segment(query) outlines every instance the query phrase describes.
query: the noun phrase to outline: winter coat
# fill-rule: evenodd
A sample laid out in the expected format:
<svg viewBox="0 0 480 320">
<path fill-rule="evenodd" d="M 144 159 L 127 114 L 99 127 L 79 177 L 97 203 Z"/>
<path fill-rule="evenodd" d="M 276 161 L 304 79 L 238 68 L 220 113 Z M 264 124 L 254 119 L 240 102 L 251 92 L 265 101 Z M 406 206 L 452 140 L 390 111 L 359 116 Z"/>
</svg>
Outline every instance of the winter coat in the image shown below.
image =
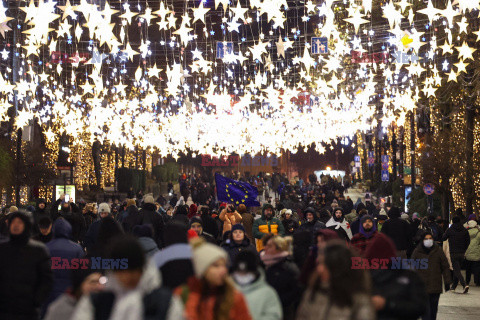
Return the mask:
<svg viewBox="0 0 480 320">
<path fill-rule="evenodd" d="M 245 237 L 243 241 L 239 244 L 230 239 L 227 239 L 221 246 L 228 254 L 230 263 L 234 263 L 237 255 L 241 252 L 246 250 L 250 250 L 256 254 L 258 254 L 255 247 L 250 243 L 249 239 Z"/>
<path fill-rule="evenodd" d="M 51 210 L 52 220 L 53 222 L 60 217 L 62 217 L 67 220 L 70 224 L 72 228 L 72 241 L 76 242 L 83 241 L 87 231 L 87 227 L 86 222 L 84 217 L 77 206 L 73 202 L 69 204 L 71 209 L 67 212 L 61 211 L 63 210 L 58 211 L 58 207 L 61 203 L 61 200 L 57 200 L 52 206 Z"/>
<path fill-rule="evenodd" d="M 142 208 L 139 212 L 140 217 L 139 221 L 136 225 L 148 224 L 152 225 L 154 233 L 154 239 L 160 249 L 163 247 L 163 238 L 162 240 L 164 229 L 165 223 L 160 215 L 156 212 L 156 208 L 155 204 L 145 203 Z"/>
<path fill-rule="evenodd" d="M 93 222 L 88 229 L 86 235 L 85 235 L 83 244 L 89 254 L 91 253 L 97 241 L 98 236 L 102 220 L 100 217 L 99 219 Z"/>
<path fill-rule="evenodd" d="M 332 216 L 326 224 L 327 229 L 328 228 L 336 231 L 340 229 L 344 229 L 342 230 L 346 232 L 347 238 L 346 240 L 348 240 L 352 239 L 353 236 L 352 231 L 348 222 L 344 218 L 341 222 L 335 221 L 335 220 Z"/>
<path fill-rule="evenodd" d="M 447 230 L 443 235 L 442 240 L 445 241 L 448 239 L 450 252 L 451 255 L 458 254 L 465 254 L 470 242 L 470 237 L 468 232 L 461 223 L 453 223 Z"/>
<path fill-rule="evenodd" d="M 375 310 L 372 305 L 370 296 L 367 294 L 355 294 L 353 297 L 353 305 L 351 306 L 339 307 L 332 302 L 325 293 L 316 293 L 312 301 L 311 297 L 312 293 L 311 289 L 307 289 L 303 296 L 303 298 L 298 310 L 296 320 L 368 320 L 375 319 Z"/>
<path fill-rule="evenodd" d="M 227 213 L 227 209 L 223 209 L 219 216 L 220 220 L 223 221 L 223 230 L 222 235 L 226 232 L 231 230 L 233 225 L 238 224 L 242 222 L 242 216 L 236 211 L 232 213 Z"/>
<path fill-rule="evenodd" d="M 134 205 L 130 205 L 125 211 L 122 215 L 124 216 L 121 220 L 121 224 L 123 228 L 126 233 L 131 233 L 133 229 L 133 227 L 141 223 L 139 222 L 140 218 L 139 212 L 138 208 Z"/>
<path fill-rule="evenodd" d="M 253 234 L 254 238 L 259 240 L 263 238 L 266 234 L 271 233 L 278 235 L 285 236 L 285 231 L 283 225 L 279 219 L 273 217 L 269 219 L 267 219 L 264 213 L 265 210 L 263 208 L 261 218 L 254 220 L 253 227 L 252 226 Z M 263 245 L 261 241 L 257 241 L 256 245 L 259 252 L 263 249 Z"/>
<path fill-rule="evenodd" d="M 255 243 L 253 235 L 253 230 L 254 216 L 250 213 L 246 212 L 246 213 L 241 214 L 242 218 L 242 224 L 244 227 L 246 235 L 252 244 Z"/>
<path fill-rule="evenodd" d="M 360 255 L 364 255 L 365 252 L 368 245 L 374 238 L 377 233 L 377 231 L 375 231 L 372 235 L 371 237 L 367 238 L 361 233 L 360 232 L 354 235 L 350 243 L 352 247 L 356 248 L 356 249 Z"/>
<path fill-rule="evenodd" d="M 185 320 L 207 320 L 214 319 L 214 309 L 216 300 L 215 296 L 210 296 L 203 300 L 201 300 L 202 294 L 202 285 L 200 281 L 194 277 L 191 277 L 186 284 L 179 287 L 174 291 L 175 297 L 181 297 L 184 304 L 184 310 Z M 250 320 L 252 319 L 245 299 L 243 295 L 238 289 L 234 291 L 233 303 L 229 315 L 229 320 Z M 203 317 L 200 317 L 199 310 L 202 310 Z"/>
<path fill-rule="evenodd" d="M 172 296 L 171 290 L 164 287 L 160 287 L 161 283 L 158 273 L 153 263 L 147 263 L 144 269 L 139 283 L 135 289 L 126 291 L 120 284 L 113 273 L 108 275 L 109 280 L 103 291 L 82 297 L 75 308 L 72 320 L 111 320 L 115 319 L 128 320 L 132 319 L 147 320 L 153 319 L 157 320 L 178 320 L 182 319 L 182 308 L 180 300 Z"/>
<path fill-rule="evenodd" d="M 149 257 L 153 256 L 154 255 L 159 251 L 158 247 L 156 243 L 152 238 L 148 237 L 142 237 L 138 238 L 138 242 L 139 242 L 143 249 L 145 254 Z"/>
<path fill-rule="evenodd" d="M 282 310 L 281 303 L 277 293 L 266 281 L 264 271 L 259 269 L 260 274 L 257 280 L 250 284 L 243 286 L 238 286 L 239 289 L 244 295 L 253 320 L 281 320 L 283 315 Z"/>
<path fill-rule="evenodd" d="M 294 319 L 295 309 L 301 297 L 301 288 L 298 279 L 300 275 L 299 269 L 290 257 L 287 257 L 271 266 L 266 269 L 266 280 L 268 284 L 272 286 L 279 295 L 282 306 L 284 317 L 284 319 Z"/>
<path fill-rule="evenodd" d="M 74 258 L 82 258 L 84 255 L 84 251 L 80 245 L 70 240 L 72 233 L 72 228 L 68 222 L 64 219 L 57 219 L 54 223 L 52 231 L 53 233 L 53 240 L 46 244 L 47 247 L 53 260 L 62 259 L 57 263 L 54 264 L 61 267 L 63 259 L 67 259 L 69 262 Z M 54 279 L 52 291 L 47 301 L 45 306 L 52 302 L 63 293 L 71 286 L 71 270 L 67 269 L 55 269 L 54 265 L 52 265 Z"/>
<path fill-rule="evenodd" d="M 210 234 L 216 239 L 218 238 L 220 230 L 219 229 L 215 220 L 210 215 L 206 214 L 202 214 L 200 217 L 202 221 L 202 226 L 204 231 Z"/>
<path fill-rule="evenodd" d="M 74 296 L 68 293 L 64 293 L 54 301 L 50 305 L 43 320 L 51 320 L 70 319 L 75 309 L 77 302 Z"/>
<path fill-rule="evenodd" d="M 6 319 L 33 320 L 38 318 L 38 309 L 41 305 L 48 297 L 52 289 L 53 278 L 48 251 L 44 244 L 30 239 L 26 245 L 18 245 L 11 242 L 0 243 L 0 319 Z"/>
<path fill-rule="evenodd" d="M 425 285 L 427 294 L 439 294 L 443 292 L 442 277 L 446 285 L 450 285 L 452 281 L 448 261 L 442 249 L 436 244 L 428 251 L 424 248 L 423 243 L 420 243 L 412 254 L 411 259 L 428 259 L 428 269 L 423 269 L 419 268 L 415 270 L 423 281 Z"/>
<path fill-rule="evenodd" d="M 381 231 L 386 235 L 390 237 L 394 243 L 397 251 L 406 250 L 411 246 L 413 242 L 409 223 L 402 219 L 397 217 L 394 217 L 384 222 Z"/>
<path fill-rule="evenodd" d="M 185 284 L 188 278 L 194 275 L 192 260 L 192 254 L 190 245 L 186 243 L 175 243 L 156 253 L 153 257 L 153 259 L 157 267 L 160 271 L 164 285 L 172 290 L 180 285 Z"/>
<path fill-rule="evenodd" d="M 312 237 L 312 239 L 314 235 L 318 230 L 323 229 L 325 228 L 325 224 L 321 222 L 316 218 L 313 218 L 315 219 L 309 222 L 306 220 L 299 226 L 298 230 L 301 231 L 307 231 Z"/>
<path fill-rule="evenodd" d="M 477 228 L 472 228 L 468 230 L 468 231 L 470 238 L 470 243 L 467 250 L 465 254 L 465 258 L 470 261 L 480 261 L 480 230 Z"/>
<path fill-rule="evenodd" d="M 283 225 L 285 230 L 285 235 L 293 235 L 297 228 L 299 228 L 299 225 L 297 221 L 296 221 L 292 218 L 291 218 L 288 220 L 284 219 L 282 222 Z"/>
<path fill-rule="evenodd" d="M 414 271 L 398 269 L 379 269 L 371 271 L 372 287 L 372 296 L 379 295 L 386 299 L 386 303 L 385 308 L 377 312 L 377 320 L 415 320 L 422 315 L 425 311 L 427 300 L 427 296 L 423 282 L 419 276 Z"/>
</svg>

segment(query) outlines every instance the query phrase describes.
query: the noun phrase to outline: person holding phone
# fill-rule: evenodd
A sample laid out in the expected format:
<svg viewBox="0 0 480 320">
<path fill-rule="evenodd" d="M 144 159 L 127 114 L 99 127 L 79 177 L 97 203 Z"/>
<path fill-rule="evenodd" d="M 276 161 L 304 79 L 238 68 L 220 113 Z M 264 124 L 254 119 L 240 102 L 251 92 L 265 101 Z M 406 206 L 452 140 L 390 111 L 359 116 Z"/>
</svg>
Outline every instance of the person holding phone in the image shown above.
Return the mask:
<svg viewBox="0 0 480 320">
<path fill-rule="evenodd" d="M 228 204 L 225 209 L 222 210 L 219 217 L 222 222 L 223 220 L 223 230 L 222 235 L 226 233 L 227 231 L 231 231 L 233 225 L 238 224 L 242 222 L 242 217 L 235 209 L 234 205 L 232 204 Z"/>
</svg>

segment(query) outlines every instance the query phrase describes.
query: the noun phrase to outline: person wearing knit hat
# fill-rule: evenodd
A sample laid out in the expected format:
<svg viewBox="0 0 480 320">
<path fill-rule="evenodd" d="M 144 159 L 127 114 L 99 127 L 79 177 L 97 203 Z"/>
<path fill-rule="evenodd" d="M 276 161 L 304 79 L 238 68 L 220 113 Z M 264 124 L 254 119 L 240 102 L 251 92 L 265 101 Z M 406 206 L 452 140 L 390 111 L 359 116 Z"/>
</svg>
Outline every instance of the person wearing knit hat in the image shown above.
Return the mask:
<svg viewBox="0 0 480 320">
<path fill-rule="evenodd" d="M 199 239 L 192 242 L 193 252 L 193 261 L 195 276 L 190 278 L 187 283 L 177 288 L 174 293 L 176 297 L 180 297 L 184 303 L 184 309 L 185 318 L 198 320 L 205 319 L 219 319 L 242 320 L 248 320 L 252 319 L 246 302 L 241 292 L 236 289 L 233 281 L 228 275 L 227 263 L 228 257 L 227 253 L 219 247 Z"/>
<path fill-rule="evenodd" d="M 11 207 L 10 205 L 9 212 L 10 214 L 18 211 L 18 208 L 16 206 L 12 205 Z"/>
<path fill-rule="evenodd" d="M 351 245 L 358 250 L 359 254 L 363 255 L 369 242 L 376 236 L 377 232 L 374 220 L 370 215 L 366 215 L 361 218 L 359 229 L 359 233 L 355 234 L 351 240 Z"/>
<path fill-rule="evenodd" d="M 232 227 L 232 230 L 228 238 L 222 243 L 221 247 L 226 250 L 229 256 L 231 262 L 235 261 L 236 256 L 243 251 L 249 250 L 257 254 L 257 252 L 255 248 L 250 242 L 246 235 L 244 227 L 240 224 L 237 224 Z"/>
<path fill-rule="evenodd" d="M 285 231 L 285 235 L 293 235 L 295 231 L 299 228 L 299 224 L 298 223 L 293 217 L 292 210 L 290 209 L 284 209 L 282 210 L 281 211 L 281 215 L 282 223 L 284 227 Z"/>
<path fill-rule="evenodd" d="M 208 242 L 213 244 L 217 244 L 213 236 L 203 231 L 203 223 L 201 218 L 199 217 L 194 217 L 190 219 L 190 230 L 192 230 L 196 232 L 198 236 L 204 239 Z"/>
<path fill-rule="evenodd" d="M 266 281 L 264 272 L 262 268 L 260 268 L 258 256 L 254 252 L 246 250 L 239 253 L 234 262 L 232 268 L 233 272 L 232 277 L 244 295 L 246 299 L 251 315 L 254 320 L 261 320 L 265 319 L 276 320 L 281 320 L 283 316 L 282 311 L 281 303 L 277 293 Z"/>
<path fill-rule="evenodd" d="M 189 207 L 189 211 L 188 218 L 190 219 L 195 216 L 197 215 L 197 207 L 193 202 Z"/>
<path fill-rule="evenodd" d="M 0 244 L 0 288 L 0 319 L 39 319 L 38 311 L 43 302 L 48 298 L 52 288 L 53 280 L 53 276 L 51 266 L 50 256 L 46 247 L 43 243 L 30 239 L 32 228 L 32 221 L 24 211 L 20 210 L 9 215 L 8 220 L 9 241 Z"/>
</svg>

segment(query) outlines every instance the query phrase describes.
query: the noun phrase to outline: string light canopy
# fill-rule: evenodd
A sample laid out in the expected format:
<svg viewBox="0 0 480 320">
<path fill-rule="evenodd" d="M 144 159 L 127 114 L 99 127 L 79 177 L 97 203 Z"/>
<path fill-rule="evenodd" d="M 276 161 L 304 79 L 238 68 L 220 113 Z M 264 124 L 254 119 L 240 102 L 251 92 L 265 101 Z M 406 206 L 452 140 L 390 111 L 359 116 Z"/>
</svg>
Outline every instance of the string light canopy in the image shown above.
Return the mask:
<svg viewBox="0 0 480 320">
<path fill-rule="evenodd" d="M 2 75 L 0 79 L 0 111 L 2 121 L 13 121 L 13 126 L 22 127 L 34 120 L 41 123 L 47 141 L 55 141 L 55 135 L 68 134 L 74 145 L 97 141 L 133 149 L 154 150 L 162 156 L 179 154 L 188 151 L 198 154 L 227 155 L 233 152 L 244 154 L 293 152 L 314 144 L 319 152 L 323 152 L 324 144 L 341 137 L 351 137 L 376 127 L 378 123 L 402 125 L 408 112 L 415 109 L 419 100 L 435 97 L 437 88 L 444 83 L 461 79 L 474 58 L 475 50 L 469 36 L 475 31 L 470 24 L 471 14 L 478 11 L 478 0 L 447 0 L 445 8 L 437 8 L 430 0 L 415 11 L 410 1 L 390 1 L 355 0 L 333 1 L 242 0 L 188 1 L 171 0 L 151 1 L 105 1 L 100 3 L 83 0 L 18 2 L 14 5 L 0 0 L 0 52 Z M 15 107 L 15 119 L 8 118 L 8 109 Z"/>
</svg>

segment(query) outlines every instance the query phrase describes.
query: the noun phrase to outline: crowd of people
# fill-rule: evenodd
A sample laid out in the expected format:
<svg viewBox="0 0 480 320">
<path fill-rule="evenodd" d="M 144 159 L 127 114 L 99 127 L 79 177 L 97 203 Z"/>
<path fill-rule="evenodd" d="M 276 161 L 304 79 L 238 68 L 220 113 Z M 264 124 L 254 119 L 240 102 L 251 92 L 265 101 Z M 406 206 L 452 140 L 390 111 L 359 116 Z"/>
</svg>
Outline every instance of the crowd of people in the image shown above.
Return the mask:
<svg viewBox="0 0 480 320">
<path fill-rule="evenodd" d="M 176 319 L 197 320 L 364 319 L 436 319 L 439 297 L 446 290 L 456 290 L 459 282 L 466 294 L 471 280 L 480 286 L 480 230 L 475 216 L 465 217 L 457 209 L 450 223 L 434 216 L 408 215 L 395 206 L 384 205 L 370 196 L 353 202 L 342 183 L 327 176 L 290 181 L 281 175 L 261 175 L 253 177 L 232 177 L 257 185 L 262 207 L 237 206 L 217 201 L 214 184 L 199 176 L 181 175 L 180 180 L 180 198 L 169 185 L 169 194 L 155 198 L 150 194 L 100 204 L 66 201 L 64 195 L 49 205 L 44 199 L 38 199 L 36 207 L 19 208 L 7 206 L 0 217 L 0 319 L 75 319 Z M 466 269 L 466 278 L 460 273 L 463 265 Z"/>
</svg>

